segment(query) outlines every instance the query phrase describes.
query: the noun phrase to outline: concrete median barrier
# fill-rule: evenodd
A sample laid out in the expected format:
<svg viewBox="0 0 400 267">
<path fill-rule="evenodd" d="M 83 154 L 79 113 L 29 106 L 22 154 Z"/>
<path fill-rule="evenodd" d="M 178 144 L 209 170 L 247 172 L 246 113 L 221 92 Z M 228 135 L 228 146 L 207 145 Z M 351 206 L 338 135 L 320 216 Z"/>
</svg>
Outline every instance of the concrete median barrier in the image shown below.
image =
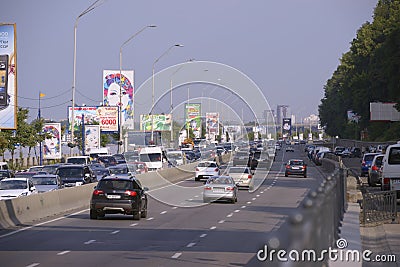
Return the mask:
<svg viewBox="0 0 400 267">
<path fill-rule="evenodd" d="M 92 183 L 86 185 L 74 187 L 22 197 L 0 201 L 0 229 L 5 229 L 11 227 L 19 226 L 43 219 L 52 216 L 70 211 L 76 209 L 88 207 L 91 195 L 96 184 Z M 191 177 L 194 177 L 194 173 L 197 163 L 186 164 L 176 168 L 169 168 L 157 172 L 153 172 L 137 175 L 137 178 L 142 182 L 143 186 L 149 187 L 150 190 L 162 187 L 169 184 L 178 182 Z"/>
</svg>

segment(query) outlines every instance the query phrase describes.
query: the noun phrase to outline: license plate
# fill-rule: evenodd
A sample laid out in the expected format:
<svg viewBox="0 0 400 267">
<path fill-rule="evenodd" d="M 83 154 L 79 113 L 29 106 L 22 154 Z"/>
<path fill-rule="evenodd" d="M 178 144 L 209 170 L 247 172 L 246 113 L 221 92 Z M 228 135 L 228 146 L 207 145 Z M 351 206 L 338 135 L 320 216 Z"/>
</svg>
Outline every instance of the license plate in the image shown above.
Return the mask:
<svg viewBox="0 0 400 267">
<path fill-rule="evenodd" d="M 122 197 L 119 195 L 107 195 L 107 198 L 110 199 L 119 199 Z"/>
<path fill-rule="evenodd" d="M 213 188 L 213 192 L 224 192 L 225 191 L 224 188 Z"/>
<path fill-rule="evenodd" d="M 400 190 L 400 179 L 392 179 L 391 181 L 392 183 L 391 190 Z"/>
<path fill-rule="evenodd" d="M 301 169 L 299 168 L 301 167 L 292 167 L 292 169 L 297 170 Z"/>
</svg>

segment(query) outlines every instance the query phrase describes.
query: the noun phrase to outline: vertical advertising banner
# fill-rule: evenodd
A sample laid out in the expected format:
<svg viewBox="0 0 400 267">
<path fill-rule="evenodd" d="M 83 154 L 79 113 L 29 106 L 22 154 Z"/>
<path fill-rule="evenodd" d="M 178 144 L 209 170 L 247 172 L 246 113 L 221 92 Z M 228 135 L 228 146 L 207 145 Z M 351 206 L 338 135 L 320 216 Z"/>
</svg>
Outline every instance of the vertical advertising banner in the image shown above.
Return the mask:
<svg viewBox="0 0 400 267">
<path fill-rule="evenodd" d="M 134 71 L 122 71 L 120 75 L 120 70 L 103 70 L 103 106 L 117 106 L 121 107 L 121 122 L 123 127 L 133 130 L 134 128 L 134 105 L 133 107 L 134 99 Z"/>
<path fill-rule="evenodd" d="M 207 129 L 206 129 L 208 134 L 219 135 L 219 113 L 206 113 L 206 125 Z"/>
<path fill-rule="evenodd" d="M 201 104 L 199 103 L 186 103 L 185 106 L 185 111 L 186 125 L 187 129 L 191 128 L 194 135 L 196 139 L 201 137 Z"/>
<path fill-rule="evenodd" d="M 100 125 L 85 125 L 85 150 L 86 154 L 89 154 L 92 149 L 99 149 L 100 147 Z"/>
<path fill-rule="evenodd" d="M 43 158 L 46 159 L 61 159 L 62 152 L 61 149 L 61 124 L 59 123 L 45 123 L 43 129 L 43 133 L 45 134 L 45 138 L 43 148 Z"/>
<path fill-rule="evenodd" d="M 282 127 L 283 130 L 282 131 L 283 135 L 289 135 L 289 136 L 291 135 L 291 131 L 292 127 L 291 118 L 283 118 Z"/>
<path fill-rule="evenodd" d="M 155 114 L 153 115 L 143 114 L 141 115 L 140 116 L 140 130 L 143 131 L 152 131 L 150 130 L 157 131 L 171 131 L 171 118 L 172 118 L 171 114 Z M 152 127 L 153 124 L 153 129 Z"/>
<path fill-rule="evenodd" d="M 16 126 L 17 100 L 17 89 L 16 46 L 16 24 L 0 24 L 0 129 L 16 129 L 17 125 Z"/>
</svg>

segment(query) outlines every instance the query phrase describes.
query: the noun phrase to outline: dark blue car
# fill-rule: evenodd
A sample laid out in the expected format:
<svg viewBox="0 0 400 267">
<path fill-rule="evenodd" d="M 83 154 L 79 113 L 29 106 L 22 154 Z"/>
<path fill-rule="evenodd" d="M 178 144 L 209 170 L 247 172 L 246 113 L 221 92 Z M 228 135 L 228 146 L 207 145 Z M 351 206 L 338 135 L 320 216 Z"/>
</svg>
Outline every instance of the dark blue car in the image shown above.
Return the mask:
<svg viewBox="0 0 400 267">
<path fill-rule="evenodd" d="M 368 174 L 369 169 L 371 166 L 373 160 L 376 154 L 377 155 L 380 153 L 365 153 L 363 157 L 361 163 L 361 175 L 359 176 L 367 176 Z"/>
</svg>

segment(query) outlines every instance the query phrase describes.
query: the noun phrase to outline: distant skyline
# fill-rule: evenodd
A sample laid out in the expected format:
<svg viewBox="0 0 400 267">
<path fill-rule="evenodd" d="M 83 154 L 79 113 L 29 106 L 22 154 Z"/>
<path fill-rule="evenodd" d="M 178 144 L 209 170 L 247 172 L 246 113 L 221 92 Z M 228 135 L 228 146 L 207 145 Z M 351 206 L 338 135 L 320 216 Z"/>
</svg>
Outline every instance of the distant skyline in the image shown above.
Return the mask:
<svg viewBox="0 0 400 267">
<path fill-rule="evenodd" d="M 104 69 L 119 70 L 119 52 L 121 45 L 144 26 L 154 24 L 158 28 L 147 29 L 123 47 L 122 70 L 135 70 L 135 89 L 152 76 L 153 62 L 172 44 L 184 44 L 182 48 L 172 50 L 155 64 L 155 71 L 159 72 L 168 67 L 192 59 L 222 63 L 238 69 L 255 82 L 264 94 L 271 108 L 276 111 L 276 105 L 289 105 L 292 113 L 299 119 L 318 113 L 318 106 L 324 93 L 323 88 L 337 67 L 342 54 L 347 52 L 359 28 L 367 21 L 372 21 L 373 12 L 378 0 L 254 0 L 250 1 L 236 0 L 222 0 L 186 1 L 182 0 L 156 1 L 105 0 L 103 4 L 79 19 L 77 30 L 77 54 L 76 105 L 99 105 L 102 101 L 102 73 Z M 3 1 L 0 16 L 3 23 L 17 23 L 18 105 L 30 109 L 30 120 L 37 117 L 39 91 L 47 95 L 41 99 L 42 117 L 55 120 L 67 119 L 67 106 L 71 106 L 73 71 L 73 31 L 76 17 L 94 2 L 84 0 L 59 1 L 43 0 L 33 1 L 21 0 Z M 135 110 L 140 110 L 141 99 L 135 99 Z M 186 99 L 181 95 L 176 98 Z"/>
</svg>

